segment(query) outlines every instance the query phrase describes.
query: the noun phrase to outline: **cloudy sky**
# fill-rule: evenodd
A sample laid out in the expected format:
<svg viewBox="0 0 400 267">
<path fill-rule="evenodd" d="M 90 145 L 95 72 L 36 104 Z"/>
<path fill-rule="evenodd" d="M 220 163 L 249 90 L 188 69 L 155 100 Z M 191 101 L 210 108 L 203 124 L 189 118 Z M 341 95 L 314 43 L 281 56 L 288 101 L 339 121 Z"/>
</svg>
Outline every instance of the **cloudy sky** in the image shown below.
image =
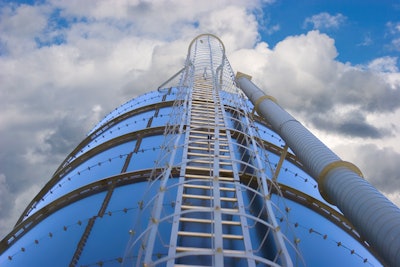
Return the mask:
<svg viewBox="0 0 400 267">
<path fill-rule="evenodd" d="M 344 160 L 353 162 L 360 167 L 367 179 L 399 206 L 400 203 L 400 70 L 400 2 L 396 0 L 308 0 L 304 1 L 284 0 L 153 0 L 86 0 L 12 1 L 0 0 L 0 240 L 10 230 L 25 207 L 49 179 L 60 163 L 98 121 L 116 107 L 134 97 L 154 89 L 182 67 L 189 42 L 200 33 L 212 33 L 218 35 L 225 44 L 230 62 L 235 70 L 250 74 L 257 85 L 278 99 L 279 103 L 304 124 Z"/>
</svg>

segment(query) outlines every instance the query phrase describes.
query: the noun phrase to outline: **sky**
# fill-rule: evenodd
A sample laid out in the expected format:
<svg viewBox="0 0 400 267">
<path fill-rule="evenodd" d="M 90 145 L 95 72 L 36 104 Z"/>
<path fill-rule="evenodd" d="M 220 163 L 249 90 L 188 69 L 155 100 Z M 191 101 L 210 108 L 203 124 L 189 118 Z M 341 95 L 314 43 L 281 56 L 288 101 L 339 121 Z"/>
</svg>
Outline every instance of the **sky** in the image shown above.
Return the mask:
<svg viewBox="0 0 400 267">
<path fill-rule="evenodd" d="M 396 0 L 302 0 L 153 0 L 86 0 L 10 1 L 0 0 L 0 240 L 9 232 L 26 206 L 46 183 L 61 162 L 79 143 L 96 123 L 115 108 L 134 97 L 153 90 L 182 68 L 190 41 L 200 33 L 211 33 L 220 37 L 225 44 L 228 58 L 234 70 L 249 74 L 258 86 L 277 99 L 280 104 L 343 159 L 357 165 L 368 180 L 398 206 L 400 205 L 400 73 L 400 1 Z"/>
</svg>

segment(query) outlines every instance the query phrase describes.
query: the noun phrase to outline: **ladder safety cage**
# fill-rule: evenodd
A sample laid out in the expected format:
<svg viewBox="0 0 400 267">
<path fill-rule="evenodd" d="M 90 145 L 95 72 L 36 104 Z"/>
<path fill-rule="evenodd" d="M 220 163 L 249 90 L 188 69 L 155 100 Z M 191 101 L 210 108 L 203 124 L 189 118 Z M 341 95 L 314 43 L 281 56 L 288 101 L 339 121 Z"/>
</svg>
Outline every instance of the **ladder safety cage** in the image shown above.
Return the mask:
<svg viewBox="0 0 400 267">
<path fill-rule="evenodd" d="M 169 122 L 164 134 L 165 140 L 155 168 L 162 168 L 162 172 L 154 173 L 148 184 L 148 197 L 143 207 L 143 212 L 136 224 L 131 243 L 126 254 L 136 259 L 136 266 L 261 266 L 293 266 L 293 264 L 286 245 L 293 246 L 280 230 L 274 213 L 277 209 L 270 201 L 272 177 L 267 155 L 263 155 L 261 147 L 257 142 L 259 137 L 251 119 L 251 111 L 247 106 L 247 100 L 235 84 L 235 76 L 225 55 L 225 48 L 219 38 L 210 34 L 203 34 L 195 38 L 190 44 L 185 65 L 182 71 L 177 96 Z"/>
</svg>

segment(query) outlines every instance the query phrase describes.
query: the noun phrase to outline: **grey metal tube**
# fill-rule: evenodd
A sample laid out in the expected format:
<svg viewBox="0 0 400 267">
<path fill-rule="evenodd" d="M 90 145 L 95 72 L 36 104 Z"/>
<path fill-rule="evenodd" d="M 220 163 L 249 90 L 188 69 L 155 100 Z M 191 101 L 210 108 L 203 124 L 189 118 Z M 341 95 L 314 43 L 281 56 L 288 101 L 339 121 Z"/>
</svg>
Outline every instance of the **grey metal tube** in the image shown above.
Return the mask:
<svg viewBox="0 0 400 267">
<path fill-rule="evenodd" d="M 363 178 L 361 173 L 355 165 L 343 161 L 300 123 L 278 105 L 273 98 L 268 96 L 248 79 L 248 75 L 238 74 L 236 80 L 238 85 L 254 105 L 257 112 L 269 122 L 273 128 L 285 141 L 308 170 L 313 178 L 318 182 L 320 192 L 327 201 L 337 206 L 360 234 L 378 254 L 384 262 L 390 266 L 400 266 L 400 209 Z"/>
</svg>

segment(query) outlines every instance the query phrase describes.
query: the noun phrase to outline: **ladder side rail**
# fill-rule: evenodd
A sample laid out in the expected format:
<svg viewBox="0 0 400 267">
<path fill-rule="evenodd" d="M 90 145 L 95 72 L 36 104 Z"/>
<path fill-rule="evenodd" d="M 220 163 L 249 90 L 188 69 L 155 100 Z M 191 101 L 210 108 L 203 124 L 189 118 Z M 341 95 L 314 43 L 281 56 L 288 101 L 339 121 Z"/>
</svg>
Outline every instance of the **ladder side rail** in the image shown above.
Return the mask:
<svg viewBox="0 0 400 267">
<path fill-rule="evenodd" d="M 267 181 L 267 177 L 265 172 L 264 165 L 260 158 L 258 146 L 254 136 L 255 136 L 247 113 L 244 114 L 247 114 L 243 117 L 245 125 L 247 129 L 250 140 L 250 144 L 254 153 L 255 163 L 257 167 L 259 184 L 261 185 L 262 192 L 264 196 L 264 202 L 266 211 L 268 215 L 268 219 L 274 228 L 273 234 L 278 250 L 279 256 L 282 262 L 283 266 L 293 266 L 291 258 L 284 241 L 283 234 L 280 230 L 279 224 L 277 222 L 272 208 L 269 191 L 269 187 Z"/>
<path fill-rule="evenodd" d="M 244 239 L 245 254 L 247 259 L 248 267 L 256 267 L 255 261 L 250 258 L 253 254 L 252 244 L 249 232 L 249 229 L 246 217 L 242 215 L 247 214 L 244 207 L 244 203 L 243 196 L 241 192 L 240 183 L 241 183 L 237 166 L 235 162 L 235 155 L 233 147 L 231 134 L 229 129 L 227 120 L 226 115 L 226 111 L 224 105 L 221 100 L 219 104 L 223 114 L 222 116 L 224 121 L 228 142 L 228 147 L 231 158 L 232 164 L 232 168 L 234 176 L 237 202 L 238 202 L 239 216 L 241 224 L 242 231 Z M 221 83 L 219 83 L 219 90 L 221 90 Z M 222 64 L 220 69 L 221 73 L 223 69 Z"/>
<path fill-rule="evenodd" d="M 168 256 L 169 259 L 167 263 L 167 267 L 171 267 L 175 264 L 176 256 L 176 250 L 178 238 L 179 224 L 179 218 L 181 215 L 181 207 L 183 198 L 182 198 L 185 180 L 186 167 L 188 163 L 188 160 L 184 160 L 180 166 L 180 171 L 179 184 L 176 198 L 175 205 L 173 220 L 171 231 L 169 247 Z M 188 152 L 189 146 L 189 140 L 191 128 L 191 123 L 190 125 L 191 120 L 192 102 L 192 86 L 189 86 L 188 97 L 187 122 L 184 143 L 184 147 L 182 159 L 187 159 Z M 195 72 L 195 66 L 191 69 Z M 192 78 L 191 84 L 193 85 L 194 82 Z"/>
<path fill-rule="evenodd" d="M 145 250 L 144 263 L 148 263 L 152 262 L 152 257 L 155 244 L 156 237 L 161 213 L 163 205 L 162 204 L 164 200 L 165 190 L 168 181 L 171 174 L 174 163 L 178 145 L 181 138 L 183 134 L 186 121 L 188 113 L 184 112 L 179 129 L 178 135 L 176 138 L 174 145 L 174 149 L 172 150 L 170 159 L 163 177 L 162 178 L 160 188 L 157 199 L 155 200 L 150 222 L 149 221 L 149 226 L 151 230 L 145 238 L 145 244 L 143 249 Z M 188 99 L 190 94 L 186 94 L 183 105 L 183 107 L 187 107 L 189 99 Z"/>
<path fill-rule="evenodd" d="M 214 208 L 212 214 L 214 222 L 213 227 L 214 236 L 214 240 L 213 245 L 216 252 L 213 259 L 213 266 L 224 266 L 224 258 L 222 252 L 223 249 L 222 226 L 221 202 L 220 197 L 219 182 L 218 180 L 219 174 L 219 127 L 215 122 L 214 131 L 214 152 L 213 175 L 214 175 L 213 182 L 213 202 Z M 208 36 L 209 57 L 209 61 L 211 68 L 211 77 L 213 92 L 212 96 L 214 103 L 214 111 L 217 119 L 219 111 L 218 108 L 215 104 L 216 100 L 216 89 L 215 74 L 213 58 L 213 53 L 210 41 L 210 36 Z"/>
</svg>

